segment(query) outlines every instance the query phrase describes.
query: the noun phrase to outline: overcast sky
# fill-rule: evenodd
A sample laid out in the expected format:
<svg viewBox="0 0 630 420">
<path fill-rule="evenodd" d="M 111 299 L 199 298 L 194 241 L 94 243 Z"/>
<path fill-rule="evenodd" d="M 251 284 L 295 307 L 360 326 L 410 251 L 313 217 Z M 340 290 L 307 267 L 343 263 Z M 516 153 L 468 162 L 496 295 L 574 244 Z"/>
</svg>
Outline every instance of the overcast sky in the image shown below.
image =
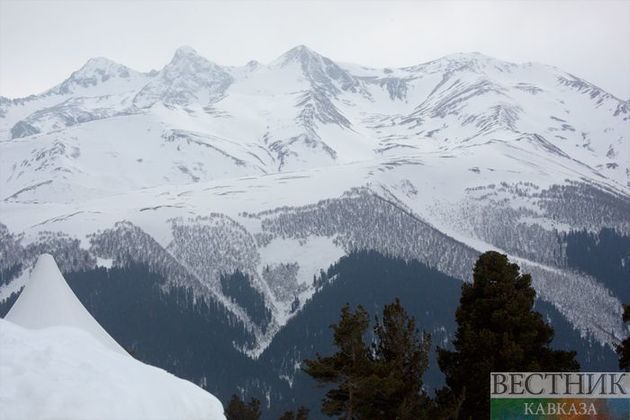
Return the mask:
<svg viewBox="0 0 630 420">
<path fill-rule="evenodd" d="M 189 45 L 211 61 L 226 65 L 242 65 L 253 58 L 266 64 L 297 44 L 304 44 L 334 60 L 378 67 L 406 66 L 428 61 L 450 53 L 476 51 L 505 60 L 519 63 L 533 61 L 554 65 L 596 84 L 623 99 L 630 99 L 630 1 L 449 1 L 385 1 L 134 1 L 22 1 L 0 0 L 0 96 L 19 97 L 40 92 L 59 83 L 91 57 L 104 56 L 141 71 L 160 68 L 167 63 L 178 46 Z"/>
</svg>

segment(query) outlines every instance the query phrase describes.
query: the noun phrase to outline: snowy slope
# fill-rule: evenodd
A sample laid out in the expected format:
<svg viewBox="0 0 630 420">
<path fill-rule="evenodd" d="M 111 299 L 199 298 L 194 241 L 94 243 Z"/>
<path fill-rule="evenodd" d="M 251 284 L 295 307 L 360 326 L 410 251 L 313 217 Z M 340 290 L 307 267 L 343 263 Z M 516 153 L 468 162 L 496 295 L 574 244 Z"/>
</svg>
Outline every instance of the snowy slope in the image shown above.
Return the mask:
<svg viewBox="0 0 630 420">
<path fill-rule="evenodd" d="M 39 257 L 31 273 L 30 278 L 18 299 L 7 314 L 5 319 L 17 325 L 30 329 L 41 329 L 54 326 L 71 326 L 89 333 L 104 346 L 110 350 L 126 356 L 127 353 L 97 322 L 88 312 L 79 301 L 65 281 L 52 256 L 47 253 Z"/>
<path fill-rule="evenodd" d="M 192 383 L 178 378 L 162 370 L 139 362 L 129 356 L 123 356 L 108 349 L 86 332 L 75 328 L 61 326 L 51 327 L 41 330 L 30 330 L 0 319 L 0 371 L 3 385 L 0 389 L 0 418 L 8 420 L 27 419 L 121 419 L 224 419 L 222 405 L 217 399 Z"/>
<path fill-rule="evenodd" d="M 627 103 L 583 80 L 558 69 L 536 63 L 512 64 L 479 54 L 455 54 L 404 69 L 376 69 L 336 62 L 300 45 L 267 65 L 251 62 L 241 67 L 223 67 L 182 46 L 162 70 L 143 75 L 106 59 L 93 59 L 59 86 L 29 98 L 0 101 L 0 223 L 6 227 L 1 240 L 8 256 L 1 268 L 33 263 L 34 250 L 83 256 L 80 264 L 66 256 L 67 270 L 92 267 L 98 258 L 122 265 L 128 257 L 148 264 L 173 284 L 191 287 L 220 301 L 249 326 L 260 344 L 250 352 L 258 353 L 290 317 L 296 300 L 302 303 L 313 293 L 312 276 L 354 248 L 371 248 L 407 258 L 415 258 L 466 281 L 476 254 L 488 249 L 500 249 L 539 273 L 538 292 L 581 331 L 609 344 L 622 330 L 619 301 L 601 284 L 586 275 L 570 273 L 556 233 L 577 229 L 596 231 L 606 226 L 630 234 L 630 110 Z M 218 278 L 237 269 L 249 275 L 274 317 L 266 331 L 239 306 L 224 295 Z M 0 286 L 2 297 L 17 287 Z M 576 284 L 589 293 L 575 294 Z"/>
<path fill-rule="evenodd" d="M 6 318 L 0 321 L 0 377 L 0 418 L 9 420 L 26 419 L 171 419 L 176 418 L 199 419 L 224 419 L 222 405 L 217 399 L 192 383 L 180 379 L 160 369 L 141 363 L 127 354 L 87 312 L 65 282 L 51 255 L 42 255 L 36 264 L 29 282 Z"/>
</svg>

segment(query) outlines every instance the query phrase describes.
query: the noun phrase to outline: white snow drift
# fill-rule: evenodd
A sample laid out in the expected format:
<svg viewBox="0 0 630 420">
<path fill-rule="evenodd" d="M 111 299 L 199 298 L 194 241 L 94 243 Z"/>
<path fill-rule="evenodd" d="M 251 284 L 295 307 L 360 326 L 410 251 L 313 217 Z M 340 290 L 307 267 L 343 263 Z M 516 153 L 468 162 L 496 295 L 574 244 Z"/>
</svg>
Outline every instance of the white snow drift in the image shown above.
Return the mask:
<svg viewBox="0 0 630 420">
<path fill-rule="evenodd" d="M 107 348 L 121 354 L 128 355 L 120 345 L 104 330 L 79 301 L 65 281 L 52 256 L 44 254 L 38 260 L 31 274 L 29 282 L 22 292 L 19 298 L 12 307 L 5 319 L 25 328 L 36 329 L 59 326 L 72 326 L 89 333 Z"/>
<path fill-rule="evenodd" d="M 160 369 L 144 364 L 129 356 L 83 307 L 64 280 L 51 255 L 43 255 L 39 259 L 23 292 L 5 319 L 0 321 L 0 420 L 23 419 L 224 419 L 222 405 L 216 398 L 190 382 L 178 378 Z"/>
</svg>

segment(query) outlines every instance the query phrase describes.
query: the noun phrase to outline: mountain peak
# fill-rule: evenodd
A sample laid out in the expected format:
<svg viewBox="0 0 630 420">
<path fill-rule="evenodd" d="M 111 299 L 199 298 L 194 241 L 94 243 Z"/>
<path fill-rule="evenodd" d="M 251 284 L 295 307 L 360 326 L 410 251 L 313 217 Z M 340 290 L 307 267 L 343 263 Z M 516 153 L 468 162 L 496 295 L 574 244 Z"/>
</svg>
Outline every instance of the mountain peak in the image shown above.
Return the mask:
<svg viewBox="0 0 630 420">
<path fill-rule="evenodd" d="M 222 67 L 200 55 L 196 50 L 189 46 L 182 46 L 177 48 L 170 62 L 162 69 L 162 73 L 166 72 L 169 73 L 175 72 L 180 73 L 205 73 L 209 71 L 220 71 Z"/>
<path fill-rule="evenodd" d="M 298 45 L 285 53 L 272 63 L 270 67 L 283 67 L 291 65 L 298 65 L 302 73 L 315 89 L 328 93 L 334 96 L 342 90 L 348 90 L 356 93 L 360 88 L 359 83 L 345 70 L 328 58 L 303 45 Z"/>
<path fill-rule="evenodd" d="M 196 72 L 204 72 L 210 69 L 214 69 L 215 71 L 222 68 L 222 67 L 202 56 L 193 48 L 189 46 L 181 46 L 176 49 L 172 59 L 164 68 L 162 71 L 166 70 L 171 71 L 178 69 L 175 71 Z"/>
<path fill-rule="evenodd" d="M 93 57 L 87 60 L 82 68 L 99 68 L 117 66 L 124 66 L 120 64 L 115 62 L 112 60 L 105 57 L 100 56 L 98 57 Z"/>
<path fill-rule="evenodd" d="M 299 54 L 321 55 L 319 54 L 305 45 L 301 44 L 300 44 L 288 51 L 287 54 L 292 54 L 290 53 Z"/>
<path fill-rule="evenodd" d="M 183 46 L 178 47 L 175 52 L 174 57 L 178 57 L 195 56 L 199 56 L 199 55 L 195 49 L 189 46 L 184 46 Z"/>
<path fill-rule="evenodd" d="M 319 61 L 325 59 L 322 55 L 304 45 L 299 45 L 282 54 L 278 59 L 276 59 L 273 64 L 284 65 L 291 62 L 297 62 L 304 63 L 312 61 Z"/>
<path fill-rule="evenodd" d="M 500 61 L 493 57 L 474 51 L 476 52 L 459 52 L 447 55 L 440 58 L 437 60 L 443 60 L 461 62 L 467 63 L 474 62 L 496 62 Z"/>
<path fill-rule="evenodd" d="M 78 70 L 73 73 L 71 77 L 78 78 L 92 77 L 96 74 L 103 76 L 119 76 L 123 74 L 125 75 L 121 77 L 128 77 L 130 69 L 124 65 L 123 65 L 105 57 L 94 57 L 87 60 L 85 64 Z"/>
<path fill-rule="evenodd" d="M 518 65 L 513 63 L 502 61 L 490 56 L 477 52 L 458 52 L 441 57 L 435 60 L 409 67 L 403 69 L 413 71 L 419 70 L 429 72 L 449 72 L 461 70 L 469 70 L 478 73 L 490 68 L 496 68 L 502 71 L 506 71 Z"/>
<path fill-rule="evenodd" d="M 52 93 L 65 94 L 72 93 L 78 88 L 88 88 L 99 84 L 113 78 L 128 78 L 133 74 L 138 73 L 123 65 L 104 57 L 95 57 L 89 59 L 80 69 L 72 73 L 71 76 L 59 85 L 51 90 Z"/>
<path fill-rule="evenodd" d="M 171 61 L 138 93 L 134 99 L 134 104 L 142 108 L 151 106 L 158 101 L 171 105 L 188 105 L 192 103 L 200 103 L 204 106 L 221 97 L 223 93 L 233 80 L 230 74 L 222 67 L 208 60 L 196 52 L 192 47 L 182 46 L 177 49 Z"/>
</svg>

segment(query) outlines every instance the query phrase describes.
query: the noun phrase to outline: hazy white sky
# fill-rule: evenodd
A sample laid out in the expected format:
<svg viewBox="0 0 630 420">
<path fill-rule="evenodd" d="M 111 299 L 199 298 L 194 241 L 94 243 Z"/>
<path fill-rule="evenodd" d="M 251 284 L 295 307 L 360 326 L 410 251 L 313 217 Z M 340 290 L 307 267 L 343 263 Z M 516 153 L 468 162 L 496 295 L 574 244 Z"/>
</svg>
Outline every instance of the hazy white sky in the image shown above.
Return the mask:
<svg viewBox="0 0 630 420">
<path fill-rule="evenodd" d="M 379 67 L 395 67 L 422 63 L 450 53 L 476 51 L 508 61 L 520 62 L 535 61 L 554 65 L 596 84 L 623 99 L 630 99 L 630 1 L 406 1 L 115 1 L 24 1 L 0 0 L 0 96 L 17 97 L 41 92 L 62 81 L 91 57 L 104 56 L 140 71 L 160 68 L 167 63 L 178 46 L 190 45 L 207 58 L 219 64 L 240 66 L 253 58 L 266 64 L 295 45 L 304 44 L 334 60 Z"/>
</svg>

